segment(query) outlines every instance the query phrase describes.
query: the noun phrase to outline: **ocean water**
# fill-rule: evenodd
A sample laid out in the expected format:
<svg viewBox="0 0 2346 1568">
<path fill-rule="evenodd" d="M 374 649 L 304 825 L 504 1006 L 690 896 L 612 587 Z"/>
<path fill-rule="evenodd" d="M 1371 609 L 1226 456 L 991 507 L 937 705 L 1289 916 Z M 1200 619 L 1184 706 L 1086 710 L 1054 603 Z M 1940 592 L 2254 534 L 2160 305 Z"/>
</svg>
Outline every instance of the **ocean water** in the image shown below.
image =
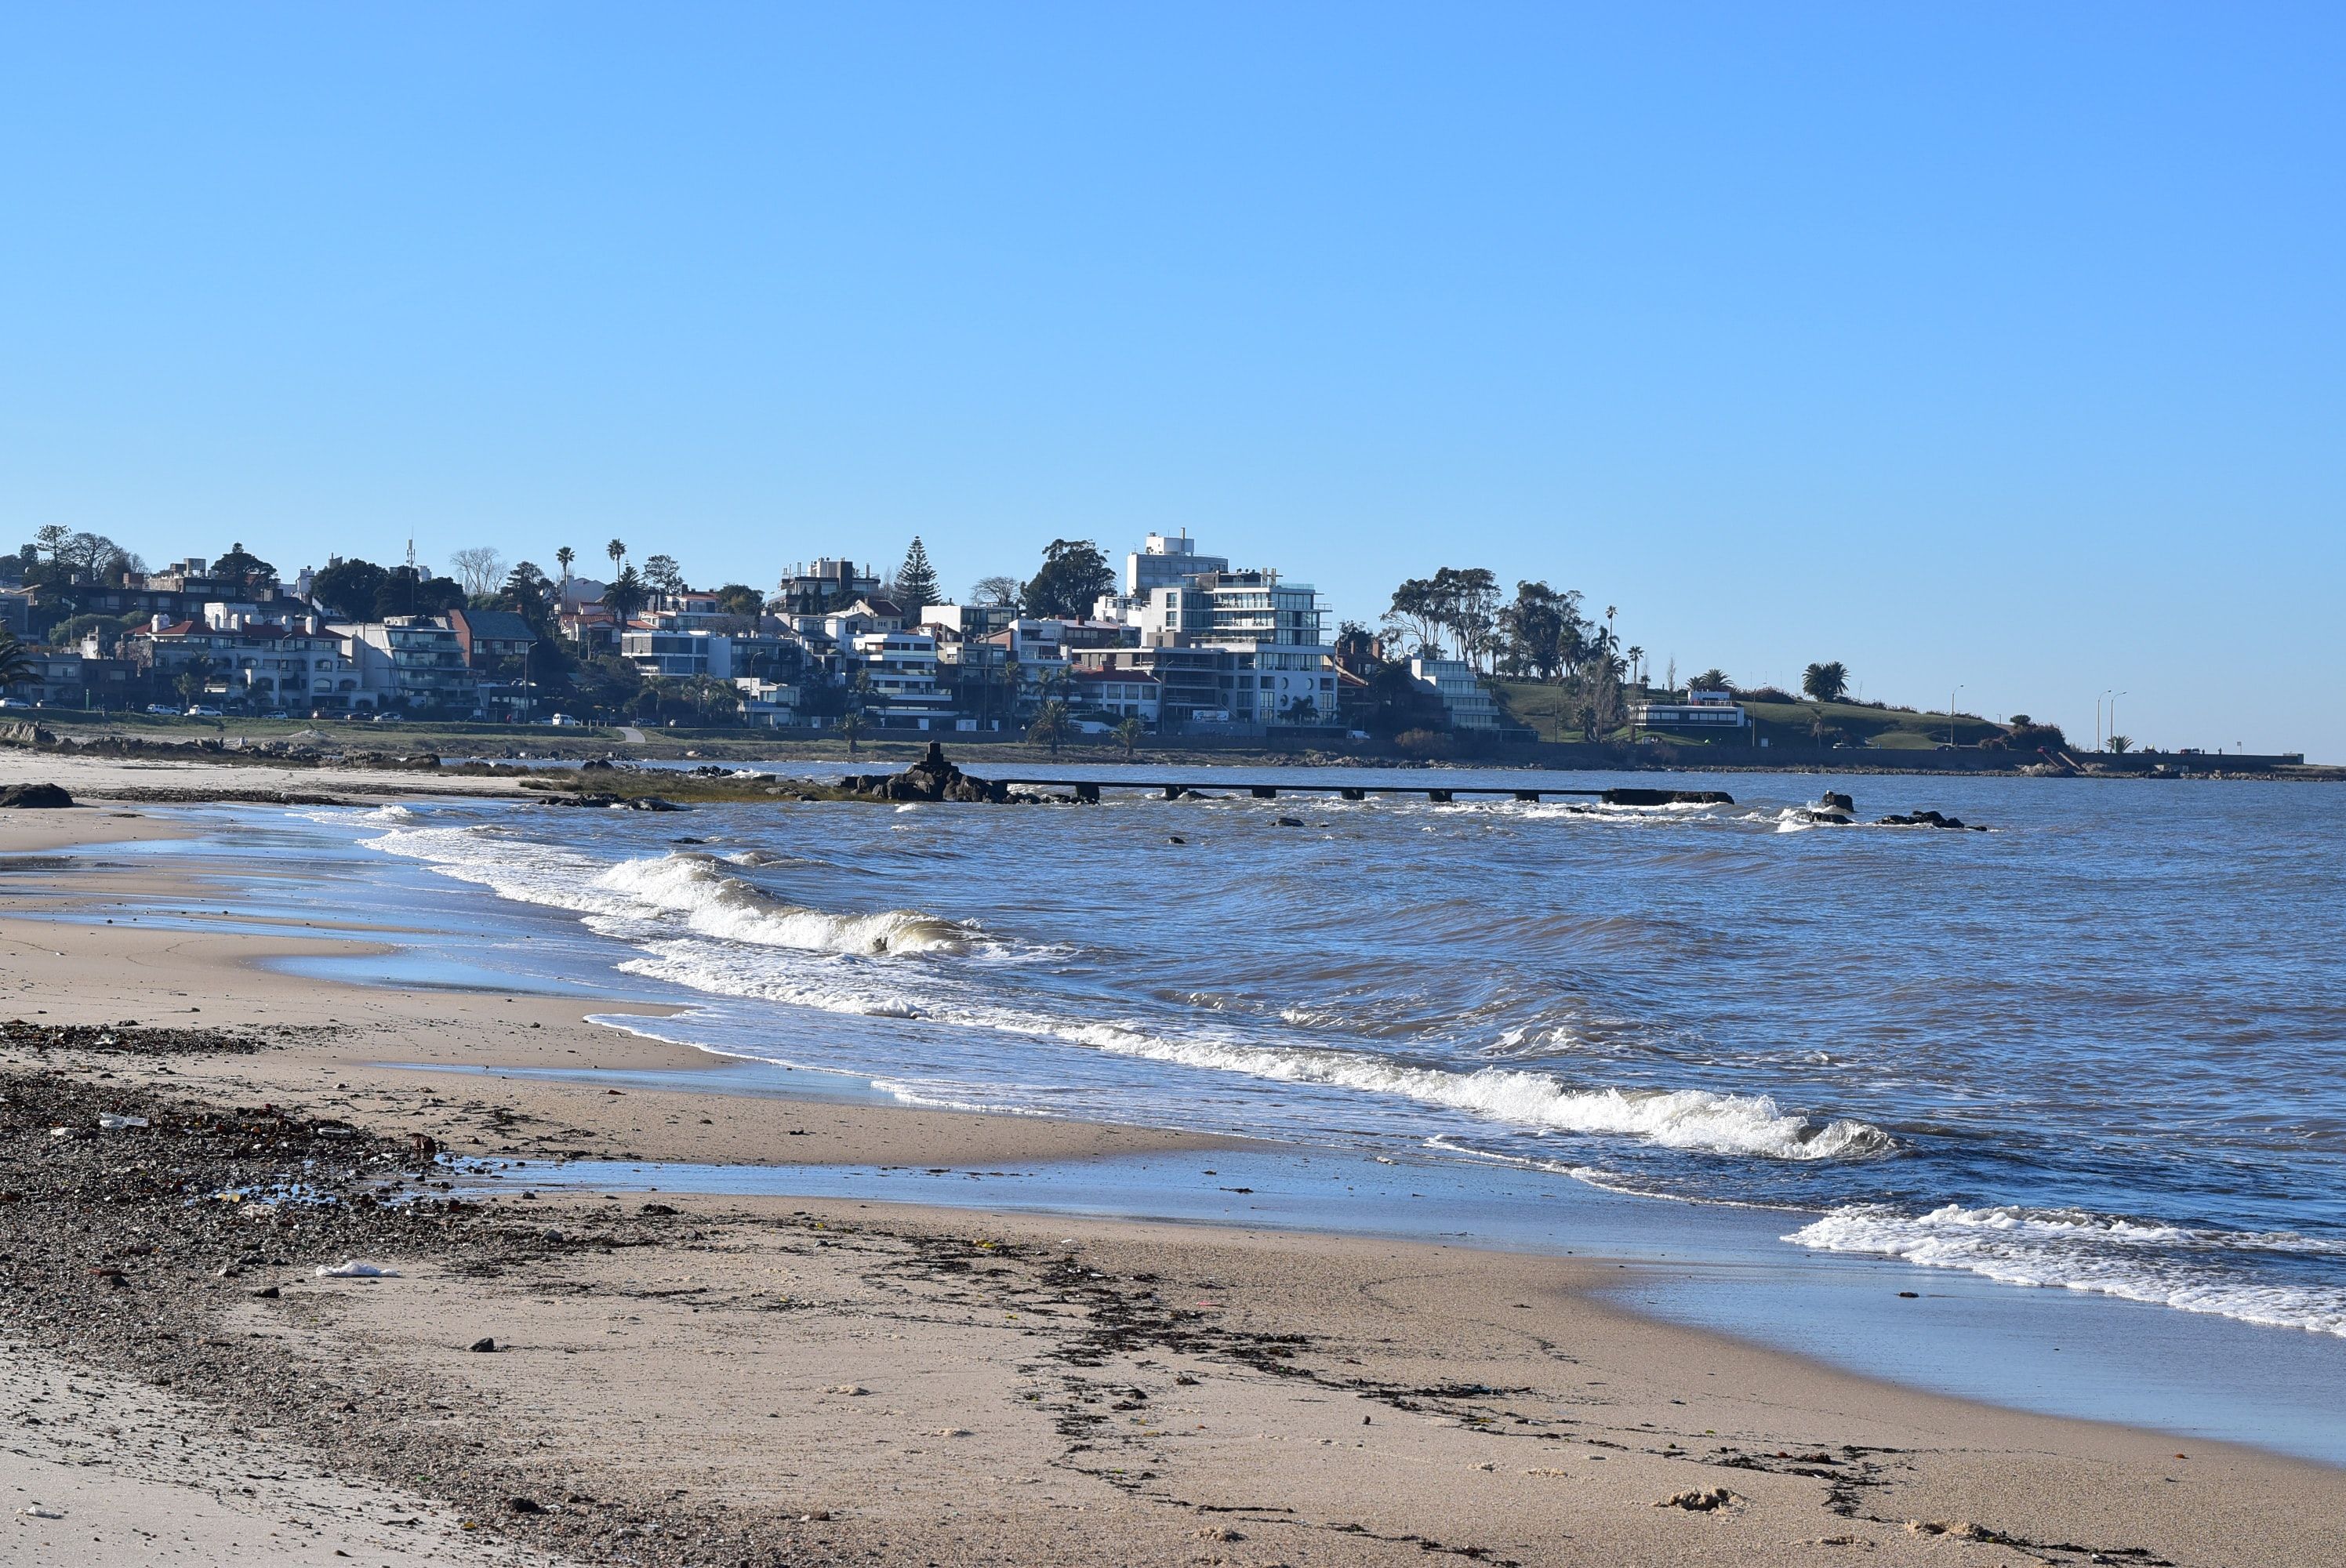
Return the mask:
<svg viewBox="0 0 2346 1568">
<path fill-rule="evenodd" d="M 1754 1210 L 1790 1253 L 1870 1256 L 2014 1286 L 2051 1286 L 2286 1331 L 2346 1338 L 2346 795 L 2318 785 L 1747 776 L 1668 781 L 1734 792 L 1735 806 L 1651 809 L 1295 797 L 1172 802 L 1115 794 L 1096 809 L 749 805 L 660 815 L 462 804 L 300 813 L 300 833 L 457 883 L 492 931 L 497 909 L 558 917 L 623 993 L 631 982 L 697 1002 L 683 1017 L 630 1026 L 747 1057 L 859 1075 L 903 1102 L 1190 1127 L 1523 1170 L 1531 1178 Z M 1807 827 L 1795 808 L 1829 785 L 1853 793 L 1864 816 L 1935 807 L 1993 831 Z M 1606 784 L 1602 776 L 1269 772 L 1219 775 L 1247 781 Z"/>
</svg>

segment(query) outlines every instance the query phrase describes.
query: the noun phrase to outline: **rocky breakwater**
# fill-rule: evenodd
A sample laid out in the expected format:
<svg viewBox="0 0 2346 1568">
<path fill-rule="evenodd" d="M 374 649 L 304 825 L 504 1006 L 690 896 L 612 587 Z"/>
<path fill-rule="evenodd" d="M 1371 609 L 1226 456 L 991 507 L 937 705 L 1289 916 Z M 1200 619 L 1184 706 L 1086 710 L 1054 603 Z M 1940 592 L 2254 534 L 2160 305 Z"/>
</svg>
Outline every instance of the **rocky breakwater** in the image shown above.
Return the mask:
<svg viewBox="0 0 2346 1568">
<path fill-rule="evenodd" d="M 1854 826 L 1858 821 L 1854 799 L 1848 794 L 1828 791 L 1816 803 L 1795 809 L 1794 814 L 1800 821 L 1816 826 Z M 1989 831 L 1987 828 L 1928 809 L 1918 809 L 1908 813 L 1889 815 L 1878 820 L 1873 825 L 1886 827 L 1917 827 L 1957 830 Z"/>
<path fill-rule="evenodd" d="M 933 741 L 923 758 L 897 774 L 850 775 L 841 779 L 841 788 L 852 794 L 890 801 L 994 803 L 1070 803 L 1076 797 L 1040 794 L 965 774 L 944 757 L 941 743 Z"/>
</svg>

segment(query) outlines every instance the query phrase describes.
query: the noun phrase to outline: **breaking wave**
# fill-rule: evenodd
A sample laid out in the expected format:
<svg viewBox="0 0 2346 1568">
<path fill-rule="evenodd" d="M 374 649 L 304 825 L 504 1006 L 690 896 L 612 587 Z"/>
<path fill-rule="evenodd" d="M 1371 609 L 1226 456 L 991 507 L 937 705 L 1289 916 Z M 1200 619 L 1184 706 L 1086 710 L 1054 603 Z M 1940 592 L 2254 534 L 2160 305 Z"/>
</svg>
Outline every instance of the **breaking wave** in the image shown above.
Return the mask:
<svg viewBox="0 0 2346 1568">
<path fill-rule="evenodd" d="M 1892 1146 L 1889 1135 L 1868 1124 L 1845 1118 L 1824 1122 L 1783 1112 L 1770 1096 L 1727 1095 L 1698 1089 L 1575 1088 L 1545 1073 L 1497 1068 L 1462 1072 L 1411 1064 L 1363 1054 L 1192 1040 L 1178 1042 L 1095 1026 L 1080 1032 L 1107 1051 L 1285 1082 L 1321 1084 L 1401 1097 L 1523 1127 L 1628 1137 L 1672 1148 L 1800 1161 L 1876 1155 Z"/>
<path fill-rule="evenodd" d="M 1076 1020 L 973 999 L 961 985 L 914 988 L 914 978 L 881 970 L 746 964 L 712 950 L 679 942 L 658 943 L 623 970 L 706 992 L 770 1000 L 836 1013 L 903 1017 L 1056 1041 L 1118 1055 L 1280 1083 L 1313 1085 L 1438 1107 L 1528 1130 L 1619 1136 L 1680 1150 L 1798 1161 L 1866 1157 L 1893 1147 L 1890 1135 L 1864 1122 L 1787 1114 L 1770 1097 L 1688 1089 L 1579 1088 L 1540 1072 L 1494 1067 L 1463 1072 L 1410 1064 L 1359 1051 L 1268 1044 L 1195 1033 L 1178 1040 L 1117 1023 Z"/>
<path fill-rule="evenodd" d="M 599 917 L 677 921 L 699 934 L 752 944 L 872 956 L 963 951 L 978 934 L 967 927 L 907 909 L 862 913 L 832 913 L 784 902 L 734 875 L 713 855 L 678 853 L 608 864 L 568 850 L 475 827 L 397 829 L 372 841 L 374 848 L 427 861 L 441 874 L 482 884 L 509 899 Z"/>
<path fill-rule="evenodd" d="M 964 926 L 913 911 L 894 910 L 865 914 L 830 913 L 783 902 L 723 871 L 715 858 L 675 853 L 660 858 L 623 861 L 601 874 L 597 884 L 648 906 L 682 915 L 687 927 L 702 935 L 760 944 L 872 955 L 960 951 L 975 934 Z"/>
<path fill-rule="evenodd" d="M 2000 1283 L 2088 1292 L 2266 1325 L 2346 1337 L 2346 1287 L 2238 1278 L 2225 1272 L 2223 1264 L 2244 1254 L 2330 1259 L 2346 1254 L 2346 1243 L 2281 1232 L 2247 1232 L 2182 1227 L 2068 1209 L 1946 1205 L 1918 1217 L 1874 1204 L 1839 1208 L 1783 1238 L 1811 1249 L 1892 1257 L 1917 1265 L 1964 1270 Z"/>
</svg>

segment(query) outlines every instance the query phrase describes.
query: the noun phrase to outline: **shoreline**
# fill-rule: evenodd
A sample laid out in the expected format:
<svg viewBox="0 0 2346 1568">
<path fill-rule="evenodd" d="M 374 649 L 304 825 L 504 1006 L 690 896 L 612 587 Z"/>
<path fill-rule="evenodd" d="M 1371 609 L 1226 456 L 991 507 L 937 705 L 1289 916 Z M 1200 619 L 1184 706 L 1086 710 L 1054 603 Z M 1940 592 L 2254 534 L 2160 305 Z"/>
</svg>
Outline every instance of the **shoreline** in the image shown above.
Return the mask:
<svg viewBox="0 0 2346 1568">
<path fill-rule="evenodd" d="M 1420 1539 L 1515 1561 L 1812 1561 L 1828 1543 L 1920 1562 L 1962 1525 L 1969 1561 L 2066 1562 L 2048 1542 L 2193 1563 L 2305 1560 L 2337 1544 L 2305 1497 L 2346 1498 L 2346 1476 L 2328 1467 L 2195 1440 L 2004 1410 L 1875 1381 L 1780 1351 L 1634 1313 L 1592 1295 L 1609 1261 L 1272 1231 L 933 1208 L 872 1200 L 661 1196 L 658 1230 L 702 1234 L 500 1264 L 505 1275 L 474 1279 L 423 1248 L 412 1288 L 390 1285 L 338 1294 L 289 1273 L 280 1291 L 338 1304 L 304 1330 L 303 1355 L 443 1380 L 452 1369 L 428 1324 L 489 1314 L 589 1351 L 579 1300 L 662 1308 L 665 1341 L 636 1346 L 663 1369 L 588 1423 L 608 1441 L 648 1432 L 674 1379 L 717 1402 L 731 1395 L 700 1375 L 712 1357 L 760 1373 L 798 1366 L 797 1313 L 829 1313 L 827 1350 L 912 1414 L 872 1433 L 872 1448 L 947 1451 L 974 1522 L 922 1482 L 920 1506 L 875 1502 L 857 1465 L 791 1449 L 806 1487 L 820 1489 L 831 1540 L 792 1539 L 798 1553 L 929 1550 L 975 1527 L 998 1562 L 1078 1561 L 1100 1527 L 1150 1543 L 1130 1561 L 1186 1561 L 1229 1498 L 1272 1485 L 1304 1526 L 1250 1505 L 1242 1535 L 1270 1530 L 1296 1561 L 1416 1561 Z M 310 937 L 28 921 L 7 896 L 0 939 L 50 1005 L 26 1021 L 265 1033 L 270 1049 L 196 1056 L 6 1052 L 7 1064 L 102 1094 L 148 1090 L 229 1104 L 265 1096 L 288 1116 L 327 1115 L 399 1140 L 419 1132 L 454 1155 L 697 1158 L 717 1164 L 976 1163 L 1222 1148 L 1232 1142 L 1046 1120 L 667 1089 L 609 1089 L 384 1065 L 385 1061 L 675 1073 L 722 1068 L 713 1054 L 583 1022 L 576 998 L 343 986 L 257 967 L 289 952 L 351 952 L 354 934 Z M 862 1431 L 872 1408 L 806 1380 L 773 1396 L 790 1414 L 745 1416 L 713 1452 L 668 1455 L 656 1465 L 760 1465 L 776 1428 Z M 1342 1380 L 1373 1383 L 1372 1404 L 1411 1425 L 1409 1455 L 1382 1457 L 1373 1504 L 1328 1476 L 1336 1435 L 1314 1404 L 1367 1397 Z M 1135 1297 L 1173 1297 L 1168 1278 L 1204 1299 L 1241 1294 L 1244 1331 L 1295 1349 L 1291 1358 L 1195 1343 L 1195 1324 L 1127 1323 Z M 5 816 L 0 853 L 46 857 L 65 845 L 174 831 L 150 819 L 82 812 Z M 515 1416 L 581 1391 L 527 1356 L 493 1365 L 513 1386 L 467 1420 L 501 1443 Z M 1088 1368 L 1069 1371 L 1086 1393 L 1033 1385 L 1037 1333 L 1065 1362 L 1070 1332 L 1129 1382 L 1120 1401 Z M 849 1306 L 857 1271 L 823 1270 L 851 1221 L 859 1258 L 927 1304 L 911 1319 L 894 1297 Z M 495 1204 L 618 1231 L 636 1205 L 549 1192 Z M 938 1405 L 898 1378 L 908 1359 L 942 1380 L 974 1342 L 992 1373 Z M 157 888 L 157 868 L 81 866 L 69 892 L 78 901 Z M 1494 1433 L 1524 1429 L 1576 1461 L 1527 1468 L 1479 1458 Z M 970 1455 L 955 1410 L 1004 1406 L 1003 1453 Z M 754 1270 L 800 1270 L 806 1306 L 775 1311 Z M 1133 1425 L 1171 1400 L 1191 1402 L 1206 1436 Z M 1037 1522 L 1021 1488 L 1064 1483 L 1081 1494 Z M 1678 1491 L 1727 1488 L 1736 1499 L 1716 1509 L 1657 1507 Z M 194 1282 L 230 1324 L 253 1317 L 250 1298 Z M 1107 1431 L 1143 1470 L 1090 1461 Z M 1070 1236 L 1106 1284 L 1066 1279 Z M 1403 1411 L 1394 1390 L 1450 1390 Z M 1712 1377 L 1737 1387 L 1729 1427 Z M 895 1333 L 879 1362 L 854 1347 Z M 1363 1312 L 1401 1331 L 1364 1336 Z"/>
<path fill-rule="evenodd" d="M 559 746 L 515 755 L 511 741 L 482 748 L 482 756 L 503 750 L 496 772 L 398 764 L 385 752 L 300 759 L 238 748 L 212 753 L 167 743 L 112 755 L 79 755 L 64 744 L 40 748 L 0 745 L 0 786 L 46 781 L 101 802 L 178 804 L 228 803 L 334 805 L 464 796 L 519 799 L 540 798 L 547 779 L 570 782 L 577 761 L 658 762 L 752 765 L 834 764 L 894 770 L 924 756 L 928 736 L 918 741 L 874 741 L 865 757 L 741 742 L 667 746 L 650 743 L 571 751 Z M 1294 772 L 1347 769 L 1434 775 L 1477 770 L 1565 775 L 1598 773 L 1896 778 L 1912 781 L 2037 778 L 2143 782 L 2346 782 L 2346 767 L 2310 764 L 2259 771 L 2210 768 L 2165 775 L 2132 769 L 2073 772 L 1894 762 L 1857 751 L 1774 763 L 1740 759 L 1618 758 L 1572 761 L 1497 759 L 1420 759 L 1280 753 L 1162 752 L 1131 759 L 1107 752 L 1040 756 L 1028 747 L 966 744 L 940 734 L 951 755 L 980 770 L 1068 767 L 1088 769 L 1137 769 Z M 683 770 L 649 769 L 683 786 Z"/>
</svg>

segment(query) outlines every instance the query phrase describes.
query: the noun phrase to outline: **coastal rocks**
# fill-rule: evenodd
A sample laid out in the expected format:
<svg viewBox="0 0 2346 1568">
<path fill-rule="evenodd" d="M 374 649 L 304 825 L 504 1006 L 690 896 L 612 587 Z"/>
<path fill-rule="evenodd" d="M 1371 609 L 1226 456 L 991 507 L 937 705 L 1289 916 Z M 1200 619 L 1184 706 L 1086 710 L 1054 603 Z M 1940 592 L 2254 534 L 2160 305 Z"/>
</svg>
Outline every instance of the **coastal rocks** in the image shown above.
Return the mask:
<svg viewBox="0 0 2346 1568">
<path fill-rule="evenodd" d="M 1984 826 L 1967 824 L 1960 819 L 1944 816 L 1934 810 L 1919 810 L 1909 814 L 1894 814 L 1880 820 L 1876 825 L 1898 827 L 1923 827 L 1957 830 L 1988 831 Z"/>
<path fill-rule="evenodd" d="M 1004 803 L 1033 798 L 1011 789 L 1008 786 L 968 776 L 944 758 L 941 743 L 933 741 L 923 759 L 895 775 L 851 775 L 841 779 L 842 788 L 854 793 L 898 802 Z"/>
<path fill-rule="evenodd" d="M 1708 805 L 1730 805 L 1734 803 L 1732 795 L 1722 791 L 1684 790 L 1622 787 L 1605 789 L 1601 798 L 1604 804 L 1610 806 L 1661 806 L 1688 804 Z"/>
<path fill-rule="evenodd" d="M 5 724 L 0 724 L 0 742 L 29 746 L 47 745 L 56 743 L 56 734 L 44 727 L 23 721 L 13 721 Z"/>
<path fill-rule="evenodd" d="M 1729 1506 L 1740 1500 L 1739 1495 L 1725 1488 L 1714 1488 L 1682 1491 L 1652 1505 L 1658 1508 L 1673 1507 L 1691 1512 L 1708 1512 Z"/>
<path fill-rule="evenodd" d="M 607 792 L 582 792 L 575 794 L 548 794 L 538 798 L 546 804 L 580 808 L 659 812 L 674 812 L 688 809 L 686 806 L 657 797 L 625 797 Z"/>
<path fill-rule="evenodd" d="M 0 790 L 0 809 L 62 809 L 73 807 L 76 803 L 68 791 L 50 782 L 12 786 Z"/>
</svg>

